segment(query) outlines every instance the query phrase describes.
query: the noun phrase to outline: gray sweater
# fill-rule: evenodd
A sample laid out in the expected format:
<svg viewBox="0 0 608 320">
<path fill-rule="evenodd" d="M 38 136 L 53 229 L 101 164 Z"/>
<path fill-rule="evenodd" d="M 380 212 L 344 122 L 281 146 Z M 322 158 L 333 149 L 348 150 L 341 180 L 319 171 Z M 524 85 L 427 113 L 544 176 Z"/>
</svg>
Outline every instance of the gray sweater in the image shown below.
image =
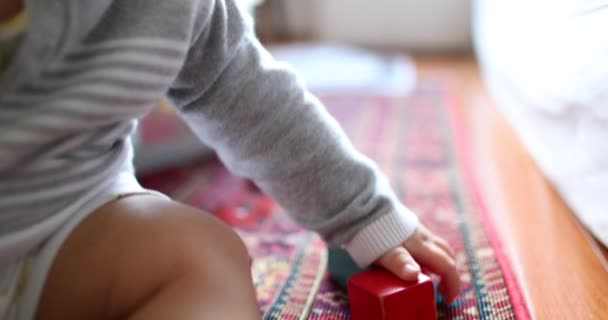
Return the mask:
<svg viewBox="0 0 608 320">
<path fill-rule="evenodd" d="M 46 230 L 28 242 L 15 243 L 16 236 L 42 223 L 130 164 L 132 148 L 129 137 L 138 119 L 148 113 L 163 96 L 168 96 L 181 116 L 203 142 L 216 150 L 222 160 L 233 173 L 250 178 L 269 194 L 301 225 L 317 232 L 332 245 L 343 245 L 360 265 L 366 265 L 411 235 L 418 223 L 415 215 L 401 205 L 385 179 L 373 164 L 354 149 L 339 126 L 289 67 L 273 60 L 256 39 L 248 23 L 232 0 L 101 0 L 89 1 L 63 0 L 29 0 L 27 9 L 29 24 L 7 69 L 0 79 L 0 262 L 26 249 L 55 230 Z"/>
</svg>

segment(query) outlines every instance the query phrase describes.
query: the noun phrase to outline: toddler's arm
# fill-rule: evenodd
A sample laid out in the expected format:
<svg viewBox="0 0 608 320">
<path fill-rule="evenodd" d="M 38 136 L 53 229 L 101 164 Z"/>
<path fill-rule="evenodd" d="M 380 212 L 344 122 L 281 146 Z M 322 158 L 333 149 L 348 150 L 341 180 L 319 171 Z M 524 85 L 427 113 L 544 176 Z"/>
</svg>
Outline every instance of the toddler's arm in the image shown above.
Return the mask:
<svg viewBox="0 0 608 320">
<path fill-rule="evenodd" d="M 361 266 L 369 265 L 395 247 L 404 249 L 379 262 L 399 274 L 395 268 L 404 269 L 407 251 L 401 246 L 417 229 L 419 233 L 417 217 L 400 203 L 384 177 L 371 162 L 354 149 L 335 120 L 327 113 L 319 101 L 306 90 L 301 82 L 289 68 L 274 61 L 259 43 L 232 0 L 202 1 L 194 29 L 191 47 L 186 63 L 169 92 L 169 96 L 183 117 L 203 141 L 215 149 L 224 163 L 235 173 L 252 179 L 282 205 L 296 221 L 305 227 L 318 232 L 332 245 L 343 245 Z"/>
</svg>

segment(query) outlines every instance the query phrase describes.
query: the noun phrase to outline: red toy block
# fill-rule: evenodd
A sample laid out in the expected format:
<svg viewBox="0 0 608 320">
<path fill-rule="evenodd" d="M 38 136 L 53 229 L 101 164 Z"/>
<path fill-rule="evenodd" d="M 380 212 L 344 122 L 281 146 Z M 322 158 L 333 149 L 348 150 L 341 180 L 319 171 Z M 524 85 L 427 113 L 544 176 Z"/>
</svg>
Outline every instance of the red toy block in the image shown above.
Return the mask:
<svg viewBox="0 0 608 320">
<path fill-rule="evenodd" d="M 348 292 L 352 320 L 436 320 L 436 309 L 433 284 L 429 277 L 420 273 L 417 282 L 406 282 L 398 278 L 388 271 L 378 267 L 374 267 L 353 275 L 348 280 Z"/>
</svg>

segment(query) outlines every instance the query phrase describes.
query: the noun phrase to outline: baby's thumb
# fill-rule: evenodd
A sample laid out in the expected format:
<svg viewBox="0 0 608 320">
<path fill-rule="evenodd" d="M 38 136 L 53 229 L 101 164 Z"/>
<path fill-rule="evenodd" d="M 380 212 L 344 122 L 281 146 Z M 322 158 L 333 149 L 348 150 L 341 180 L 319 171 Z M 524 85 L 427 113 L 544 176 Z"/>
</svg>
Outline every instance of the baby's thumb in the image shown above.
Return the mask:
<svg viewBox="0 0 608 320">
<path fill-rule="evenodd" d="M 390 250 L 376 261 L 376 264 L 385 268 L 400 278 L 406 281 L 415 281 L 418 277 L 420 270 L 419 266 L 406 248 L 400 246 Z"/>
</svg>

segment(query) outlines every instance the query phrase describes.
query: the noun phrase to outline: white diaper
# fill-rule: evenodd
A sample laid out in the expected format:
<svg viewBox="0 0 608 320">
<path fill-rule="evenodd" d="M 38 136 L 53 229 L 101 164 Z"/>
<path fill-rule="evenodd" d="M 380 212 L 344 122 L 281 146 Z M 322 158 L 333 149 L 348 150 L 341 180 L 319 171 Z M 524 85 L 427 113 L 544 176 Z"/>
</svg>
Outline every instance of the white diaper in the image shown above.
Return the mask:
<svg viewBox="0 0 608 320">
<path fill-rule="evenodd" d="M 58 225 L 55 232 L 45 241 L 28 252 L 25 257 L 16 258 L 13 262 L 0 269 L 0 320 L 31 320 L 35 315 L 36 309 L 45 280 L 54 258 L 62 244 L 71 232 L 81 221 L 98 208 L 111 201 L 129 195 L 143 193 L 155 194 L 163 197 L 167 197 L 160 193 L 145 189 L 139 184 L 131 172 L 122 172 L 114 179 L 83 196 L 78 202 L 66 208 L 41 224 L 20 232 L 14 238 L 26 238 L 32 234 L 50 226 Z"/>
</svg>

